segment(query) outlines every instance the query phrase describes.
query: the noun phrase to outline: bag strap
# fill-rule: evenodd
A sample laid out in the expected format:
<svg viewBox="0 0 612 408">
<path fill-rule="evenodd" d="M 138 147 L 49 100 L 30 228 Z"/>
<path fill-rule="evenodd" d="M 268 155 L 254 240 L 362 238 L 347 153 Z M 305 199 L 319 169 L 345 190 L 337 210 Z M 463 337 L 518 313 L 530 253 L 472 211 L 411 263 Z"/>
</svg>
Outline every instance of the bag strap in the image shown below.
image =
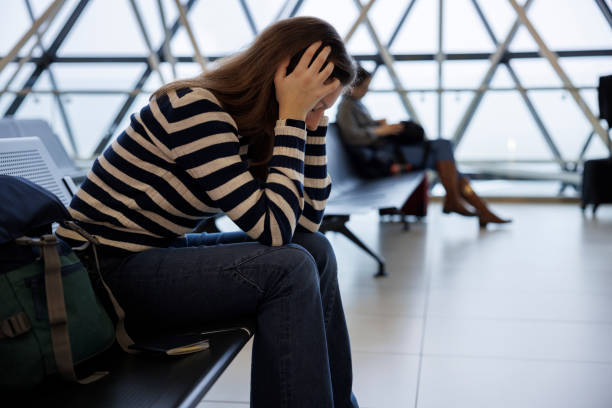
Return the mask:
<svg viewBox="0 0 612 408">
<path fill-rule="evenodd" d="M 85 238 L 92 247 L 94 256 L 96 272 L 106 291 L 111 302 L 117 318 L 116 330 L 115 331 L 116 338 L 121 348 L 126 352 L 132 354 L 140 353 L 139 351 L 129 348 L 134 342 L 128 334 L 125 328 L 125 312 L 116 299 L 108 285 L 106 283 L 101 273 L 96 245 L 99 245 L 99 240 L 72 221 L 65 221 L 61 225 L 76 232 Z"/>
<path fill-rule="evenodd" d="M 43 235 L 40 240 L 42 244 L 42 251 L 45 271 L 44 275 L 45 279 L 45 289 L 47 300 L 51 336 L 57 367 L 61 376 L 72 381 L 77 380 L 74 370 L 68 330 L 67 319 L 63 286 L 61 276 L 61 265 L 59 256 L 57 249 L 58 242 L 56 237 L 52 235 Z"/>
<path fill-rule="evenodd" d="M 46 293 L 51 340 L 57 369 L 61 377 L 70 381 L 86 384 L 98 380 L 109 372 L 96 372 L 83 379 L 78 379 L 74 369 L 68 327 L 67 314 L 61 272 L 61 262 L 57 248 L 58 241 L 55 235 L 47 234 L 37 238 L 24 237 L 16 239 L 16 243 L 23 245 L 29 245 L 40 246 L 44 265 L 45 295 Z"/>
</svg>

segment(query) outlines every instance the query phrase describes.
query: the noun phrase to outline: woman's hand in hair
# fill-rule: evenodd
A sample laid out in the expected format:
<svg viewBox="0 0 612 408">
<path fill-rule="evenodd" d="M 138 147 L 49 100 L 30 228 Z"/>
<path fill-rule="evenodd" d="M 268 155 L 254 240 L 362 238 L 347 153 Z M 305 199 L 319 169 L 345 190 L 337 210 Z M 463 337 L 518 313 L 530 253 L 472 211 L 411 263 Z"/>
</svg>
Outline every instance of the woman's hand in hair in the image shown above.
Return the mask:
<svg viewBox="0 0 612 408">
<path fill-rule="evenodd" d="M 312 60 L 321 43 L 320 41 L 313 44 L 306 50 L 293 71 L 287 75 L 286 71 L 291 58 L 286 59 L 277 69 L 274 80 L 277 100 L 279 104 L 279 119 L 290 119 L 305 120 L 306 116 L 322 98 L 338 89 L 340 84 L 338 79 L 329 78 L 335 65 L 331 62 L 325 63 L 331 51 L 331 47 L 327 46 Z"/>
</svg>

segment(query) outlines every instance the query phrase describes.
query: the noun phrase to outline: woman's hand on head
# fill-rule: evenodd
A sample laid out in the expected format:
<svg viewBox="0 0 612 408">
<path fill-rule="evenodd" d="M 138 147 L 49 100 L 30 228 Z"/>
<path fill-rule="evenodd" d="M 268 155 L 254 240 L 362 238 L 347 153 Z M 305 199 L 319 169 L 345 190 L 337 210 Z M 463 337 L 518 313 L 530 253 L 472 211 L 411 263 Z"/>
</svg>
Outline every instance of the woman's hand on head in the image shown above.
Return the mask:
<svg viewBox="0 0 612 408">
<path fill-rule="evenodd" d="M 279 104 L 279 118 L 284 119 L 288 118 L 301 120 L 305 120 L 306 116 L 322 98 L 338 89 L 340 84 L 338 79 L 330 79 L 334 66 L 332 62 L 325 63 L 331 51 L 331 47 L 326 46 L 313 61 L 314 55 L 321 44 L 320 40 L 314 43 L 306 50 L 293 71 L 289 75 L 285 74 L 291 58 L 288 58 L 277 68 L 274 81 L 276 90 L 276 97 Z"/>
</svg>

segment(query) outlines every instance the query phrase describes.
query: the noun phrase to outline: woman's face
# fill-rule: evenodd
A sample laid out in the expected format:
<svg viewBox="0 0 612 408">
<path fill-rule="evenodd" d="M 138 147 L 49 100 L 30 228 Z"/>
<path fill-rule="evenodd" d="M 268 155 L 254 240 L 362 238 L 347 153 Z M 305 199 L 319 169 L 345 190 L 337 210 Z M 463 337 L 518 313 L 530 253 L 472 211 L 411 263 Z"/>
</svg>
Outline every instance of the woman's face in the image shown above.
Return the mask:
<svg viewBox="0 0 612 408">
<path fill-rule="evenodd" d="M 345 86 L 339 85 L 337 89 L 324 97 L 316 103 L 314 108 L 307 114 L 306 119 L 306 125 L 307 129 L 312 131 L 317 129 L 319 123 L 326 110 L 334 104 L 338 98 Z"/>
</svg>

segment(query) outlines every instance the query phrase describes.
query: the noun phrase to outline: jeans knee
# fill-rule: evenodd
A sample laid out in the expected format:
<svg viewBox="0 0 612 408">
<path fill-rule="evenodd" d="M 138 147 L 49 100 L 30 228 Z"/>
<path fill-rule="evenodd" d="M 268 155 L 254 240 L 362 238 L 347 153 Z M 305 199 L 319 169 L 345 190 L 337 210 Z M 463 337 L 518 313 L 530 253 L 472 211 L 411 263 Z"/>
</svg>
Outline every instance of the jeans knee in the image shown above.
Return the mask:
<svg viewBox="0 0 612 408">
<path fill-rule="evenodd" d="M 435 160 L 454 160 L 453 145 L 451 141 L 444 139 L 438 139 L 430 141 L 430 145 L 431 151 L 434 155 Z"/>
<path fill-rule="evenodd" d="M 294 235 L 293 243 L 297 244 L 307 250 L 315 259 L 319 257 L 326 257 L 334 254 L 333 248 L 325 235 L 319 232 L 314 233 L 306 232 L 301 232 Z"/>
<path fill-rule="evenodd" d="M 453 150 L 453 145 L 451 141 L 446 139 L 436 139 L 431 141 L 431 147 L 435 150 L 448 152 L 452 152 Z"/>
<path fill-rule="evenodd" d="M 334 278 L 337 273 L 337 264 L 335 254 L 331 244 L 325 235 L 319 232 L 314 233 L 295 233 L 293 242 L 302 247 L 311 254 L 315 261 L 320 275 L 327 274 Z"/>
<path fill-rule="evenodd" d="M 326 255 L 332 254 L 332 256 L 334 252 L 330 242 L 324 234 L 319 232 L 316 232 L 311 234 L 315 243 L 316 247 L 319 251 L 320 252 L 325 254 Z"/>
<path fill-rule="evenodd" d="M 293 288 L 308 289 L 310 288 L 318 290 L 319 284 L 319 279 L 316 262 L 311 254 L 301 246 L 293 244 L 289 244 L 282 250 L 283 254 L 286 258 L 286 265 L 283 272 L 283 280 L 286 286 Z"/>
</svg>

